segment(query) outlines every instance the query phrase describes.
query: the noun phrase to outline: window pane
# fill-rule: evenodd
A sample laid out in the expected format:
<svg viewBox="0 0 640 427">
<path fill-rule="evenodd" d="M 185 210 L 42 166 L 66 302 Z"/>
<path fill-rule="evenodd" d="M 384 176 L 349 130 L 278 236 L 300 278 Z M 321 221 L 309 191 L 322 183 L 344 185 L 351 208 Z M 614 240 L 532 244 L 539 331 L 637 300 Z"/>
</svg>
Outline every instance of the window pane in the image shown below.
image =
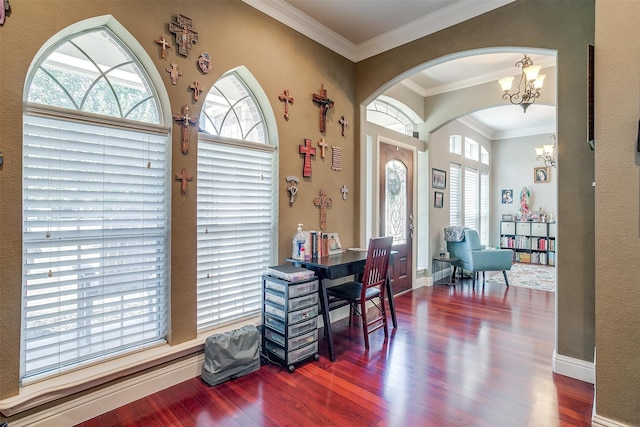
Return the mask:
<svg viewBox="0 0 640 427">
<path fill-rule="evenodd" d="M 480 171 L 480 209 L 479 213 L 480 217 L 480 236 L 481 244 L 489 247 L 489 177 L 489 173 L 485 171 Z"/>
<path fill-rule="evenodd" d="M 82 111 L 113 117 L 123 118 L 150 123 L 160 123 L 158 103 L 148 83 L 148 78 L 142 68 L 128 51 L 109 30 L 104 28 L 75 35 L 59 43 L 51 53 L 41 59 L 31 80 L 28 97 L 29 102 Z"/>
<path fill-rule="evenodd" d="M 450 138 L 450 145 L 449 149 L 450 153 L 461 155 L 462 153 L 462 136 L 460 135 L 451 135 Z"/>
<path fill-rule="evenodd" d="M 474 230 L 479 231 L 479 219 L 478 211 L 479 205 L 478 182 L 478 170 L 476 169 L 465 167 L 464 184 L 464 226 Z"/>
<path fill-rule="evenodd" d="M 461 166 L 458 164 L 450 163 L 450 188 L 449 192 L 450 206 L 450 226 L 462 226 L 463 223 L 462 218 L 462 207 Z"/>
<path fill-rule="evenodd" d="M 386 202 L 385 215 L 386 213 L 384 236 L 393 236 L 394 241 L 394 245 L 406 243 L 407 238 L 406 234 L 407 226 L 406 222 L 407 218 L 407 168 L 403 163 L 397 160 L 393 160 L 388 162 L 385 168 L 385 180 L 386 184 L 385 198 Z"/>
<path fill-rule="evenodd" d="M 274 192 L 275 184 L 274 169 L 275 153 L 205 141 L 201 138 L 198 145 L 198 235 L 197 298 L 198 302 L 197 329 L 205 329 L 232 320 L 259 312 L 261 297 L 261 277 L 267 267 L 274 263 L 275 222 L 275 205 L 277 198 Z"/>
<path fill-rule="evenodd" d="M 489 165 L 490 163 L 489 154 L 485 147 L 481 146 L 480 145 L 481 157 L 481 162 L 486 165 Z"/>
<path fill-rule="evenodd" d="M 81 363 L 164 340 L 167 330 L 167 308 L 168 283 L 166 251 L 167 239 L 167 136 L 33 117 L 24 115 L 23 173 L 24 197 L 23 260 L 24 264 L 23 281 L 22 371 L 24 377 L 60 371 Z"/>
<path fill-rule="evenodd" d="M 479 159 L 479 144 L 471 138 L 465 137 L 465 157 L 469 159 L 478 161 Z"/>
<path fill-rule="evenodd" d="M 199 121 L 201 131 L 211 134 L 241 140 L 263 143 L 267 143 L 267 135 L 263 117 L 256 101 L 242 80 L 233 72 L 222 77 L 212 88 L 206 97 Z"/>
</svg>

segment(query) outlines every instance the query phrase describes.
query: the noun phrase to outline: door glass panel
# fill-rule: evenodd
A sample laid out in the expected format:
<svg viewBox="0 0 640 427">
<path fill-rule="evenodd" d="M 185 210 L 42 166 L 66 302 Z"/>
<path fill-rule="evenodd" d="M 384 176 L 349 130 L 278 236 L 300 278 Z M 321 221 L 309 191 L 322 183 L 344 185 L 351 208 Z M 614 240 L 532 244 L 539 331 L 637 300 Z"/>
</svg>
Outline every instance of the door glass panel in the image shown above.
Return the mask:
<svg viewBox="0 0 640 427">
<path fill-rule="evenodd" d="M 397 160 L 392 160 L 386 163 L 385 172 L 385 180 L 386 184 L 385 193 L 386 206 L 385 213 L 385 236 L 393 236 L 394 241 L 394 245 L 406 243 L 407 239 L 407 168 L 403 163 Z"/>
</svg>

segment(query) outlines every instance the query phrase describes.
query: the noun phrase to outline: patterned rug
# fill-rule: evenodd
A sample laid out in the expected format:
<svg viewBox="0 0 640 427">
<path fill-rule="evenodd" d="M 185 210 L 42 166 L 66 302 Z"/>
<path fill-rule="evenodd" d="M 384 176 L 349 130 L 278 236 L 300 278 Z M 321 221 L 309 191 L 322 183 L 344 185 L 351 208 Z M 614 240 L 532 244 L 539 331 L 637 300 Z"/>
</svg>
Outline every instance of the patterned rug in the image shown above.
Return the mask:
<svg viewBox="0 0 640 427">
<path fill-rule="evenodd" d="M 555 292 L 556 286 L 556 271 L 555 267 L 531 264 L 515 263 L 507 274 L 510 286 L 524 287 L 552 292 Z M 502 273 L 497 273 L 485 281 L 488 283 L 495 283 L 504 284 L 504 279 Z"/>
</svg>

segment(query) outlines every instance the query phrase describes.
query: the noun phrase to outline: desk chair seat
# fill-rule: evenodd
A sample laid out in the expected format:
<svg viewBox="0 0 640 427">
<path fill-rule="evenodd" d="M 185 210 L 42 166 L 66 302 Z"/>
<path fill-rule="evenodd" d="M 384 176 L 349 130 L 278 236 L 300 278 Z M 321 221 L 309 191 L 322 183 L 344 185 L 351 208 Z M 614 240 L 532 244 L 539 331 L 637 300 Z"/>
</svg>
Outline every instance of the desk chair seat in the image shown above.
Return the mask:
<svg viewBox="0 0 640 427">
<path fill-rule="evenodd" d="M 354 311 L 358 312 L 362 319 L 365 348 L 369 350 L 369 334 L 380 328 L 384 329 L 385 338 L 388 337 L 384 292 L 388 273 L 391 249 L 393 238 L 389 236 L 370 240 L 363 274 L 361 282 L 353 281 L 328 288 L 327 293 L 330 298 L 330 310 L 349 304 L 350 308 L 349 318 L 350 326 Z M 372 301 L 377 311 L 375 315 L 369 318 L 366 305 L 368 301 Z"/>
</svg>

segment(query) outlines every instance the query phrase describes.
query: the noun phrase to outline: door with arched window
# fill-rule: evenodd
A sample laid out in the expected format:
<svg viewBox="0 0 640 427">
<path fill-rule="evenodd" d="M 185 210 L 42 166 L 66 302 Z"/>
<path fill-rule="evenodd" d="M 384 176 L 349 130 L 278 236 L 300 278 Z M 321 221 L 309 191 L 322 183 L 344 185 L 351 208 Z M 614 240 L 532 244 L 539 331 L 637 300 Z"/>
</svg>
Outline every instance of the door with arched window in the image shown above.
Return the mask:
<svg viewBox="0 0 640 427">
<path fill-rule="evenodd" d="M 412 263 L 413 231 L 414 227 L 413 206 L 413 151 L 394 145 L 380 143 L 380 236 L 393 236 L 393 245 L 392 249 L 396 252 L 393 257 L 391 273 L 394 293 L 402 292 L 411 289 L 413 268 Z"/>
</svg>

